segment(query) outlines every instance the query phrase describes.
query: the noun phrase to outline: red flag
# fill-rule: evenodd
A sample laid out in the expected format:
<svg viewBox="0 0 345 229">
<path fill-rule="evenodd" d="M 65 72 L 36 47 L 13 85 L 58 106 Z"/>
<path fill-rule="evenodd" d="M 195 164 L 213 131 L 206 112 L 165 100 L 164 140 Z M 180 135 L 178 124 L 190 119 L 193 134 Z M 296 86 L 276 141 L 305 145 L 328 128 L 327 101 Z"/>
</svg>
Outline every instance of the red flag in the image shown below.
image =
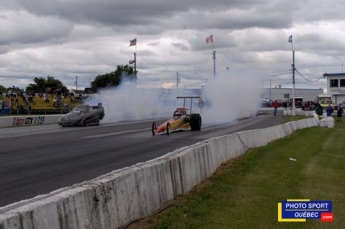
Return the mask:
<svg viewBox="0 0 345 229">
<path fill-rule="evenodd" d="M 213 44 L 213 35 L 210 35 L 210 36 L 206 38 L 206 43 L 212 42 Z"/>
</svg>

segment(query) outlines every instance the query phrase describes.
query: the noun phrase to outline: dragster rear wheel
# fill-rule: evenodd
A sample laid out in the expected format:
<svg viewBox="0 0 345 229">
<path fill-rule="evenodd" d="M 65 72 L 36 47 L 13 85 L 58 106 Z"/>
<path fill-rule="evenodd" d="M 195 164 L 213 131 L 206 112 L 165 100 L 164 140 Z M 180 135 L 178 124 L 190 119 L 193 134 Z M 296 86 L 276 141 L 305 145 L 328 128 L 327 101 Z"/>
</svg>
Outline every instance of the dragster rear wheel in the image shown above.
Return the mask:
<svg viewBox="0 0 345 229">
<path fill-rule="evenodd" d="M 200 114 L 194 113 L 196 114 L 191 114 L 190 118 L 190 122 L 191 130 L 201 130 L 202 121 L 201 116 Z"/>
</svg>

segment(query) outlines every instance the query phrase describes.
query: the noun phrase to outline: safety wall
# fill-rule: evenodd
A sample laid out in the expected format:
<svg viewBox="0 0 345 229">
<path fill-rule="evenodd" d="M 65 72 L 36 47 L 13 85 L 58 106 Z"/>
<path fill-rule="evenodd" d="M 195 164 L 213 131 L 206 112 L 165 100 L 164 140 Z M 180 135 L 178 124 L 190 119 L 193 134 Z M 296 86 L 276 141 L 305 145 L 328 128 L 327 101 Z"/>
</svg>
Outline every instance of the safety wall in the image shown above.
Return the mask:
<svg viewBox="0 0 345 229">
<path fill-rule="evenodd" d="M 100 229 L 121 228 L 136 220 L 148 215 L 159 209 L 163 204 L 179 195 L 188 193 L 193 187 L 212 175 L 221 164 L 233 158 L 245 153 L 248 149 L 263 146 L 274 140 L 284 137 L 299 129 L 318 126 L 318 119 L 314 117 L 267 128 L 240 132 L 203 141 L 187 147 L 182 148 L 150 161 L 130 167 L 115 171 L 90 181 L 55 191 L 49 194 L 0 208 L 0 229 L 7 229 L 47 229 L 89 228 Z"/>
<path fill-rule="evenodd" d="M 0 120 L 0 128 L 3 127 L 23 126 L 39 125 L 48 124 L 52 124 L 56 123 L 57 124 L 59 119 L 62 115 L 27 115 L 23 116 L 13 116 L 1 117 Z"/>
</svg>

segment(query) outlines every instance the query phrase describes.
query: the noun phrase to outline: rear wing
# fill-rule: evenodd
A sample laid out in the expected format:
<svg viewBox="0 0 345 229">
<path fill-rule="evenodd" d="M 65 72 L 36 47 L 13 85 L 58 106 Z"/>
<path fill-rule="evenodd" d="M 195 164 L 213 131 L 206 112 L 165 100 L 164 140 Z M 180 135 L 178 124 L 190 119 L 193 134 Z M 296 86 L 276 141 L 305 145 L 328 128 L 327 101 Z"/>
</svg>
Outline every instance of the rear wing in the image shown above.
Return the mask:
<svg viewBox="0 0 345 229">
<path fill-rule="evenodd" d="M 102 108 L 102 103 L 100 102 L 96 105 L 98 106 L 92 106 L 93 109 L 98 109 Z"/>
<path fill-rule="evenodd" d="M 189 110 L 191 115 L 192 111 L 192 109 L 193 99 L 197 99 L 199 100 L 199 104 L 203 104 L 203 101 L 201 96 L 177 96 L 177 99 L 183 99 L 184 101 L 183 106 L 185 109 L 186 101 L 187 100 L 191 99 L 190 100 L 190 108 Z"/>
</svg>

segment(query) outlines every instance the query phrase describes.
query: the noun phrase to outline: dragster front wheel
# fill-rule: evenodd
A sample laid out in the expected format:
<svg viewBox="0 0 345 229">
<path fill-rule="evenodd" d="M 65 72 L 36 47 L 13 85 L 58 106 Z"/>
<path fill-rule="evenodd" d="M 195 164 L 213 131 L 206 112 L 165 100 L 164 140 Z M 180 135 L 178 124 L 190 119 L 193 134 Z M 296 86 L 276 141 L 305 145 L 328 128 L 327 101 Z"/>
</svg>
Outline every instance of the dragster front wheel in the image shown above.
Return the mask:
<svg viewBox="0 0 345 229">
<path fill-rule="evenodd" d="M 156 124 L 154 121 L 152 124 L 152 135 L 155 136 L 156 128 Z"/>
<path fill-rule="evenodd" d="M 170 123 L 168 122 L 166 126 L 167 135 L 170 135 Z"/>
</svg>

